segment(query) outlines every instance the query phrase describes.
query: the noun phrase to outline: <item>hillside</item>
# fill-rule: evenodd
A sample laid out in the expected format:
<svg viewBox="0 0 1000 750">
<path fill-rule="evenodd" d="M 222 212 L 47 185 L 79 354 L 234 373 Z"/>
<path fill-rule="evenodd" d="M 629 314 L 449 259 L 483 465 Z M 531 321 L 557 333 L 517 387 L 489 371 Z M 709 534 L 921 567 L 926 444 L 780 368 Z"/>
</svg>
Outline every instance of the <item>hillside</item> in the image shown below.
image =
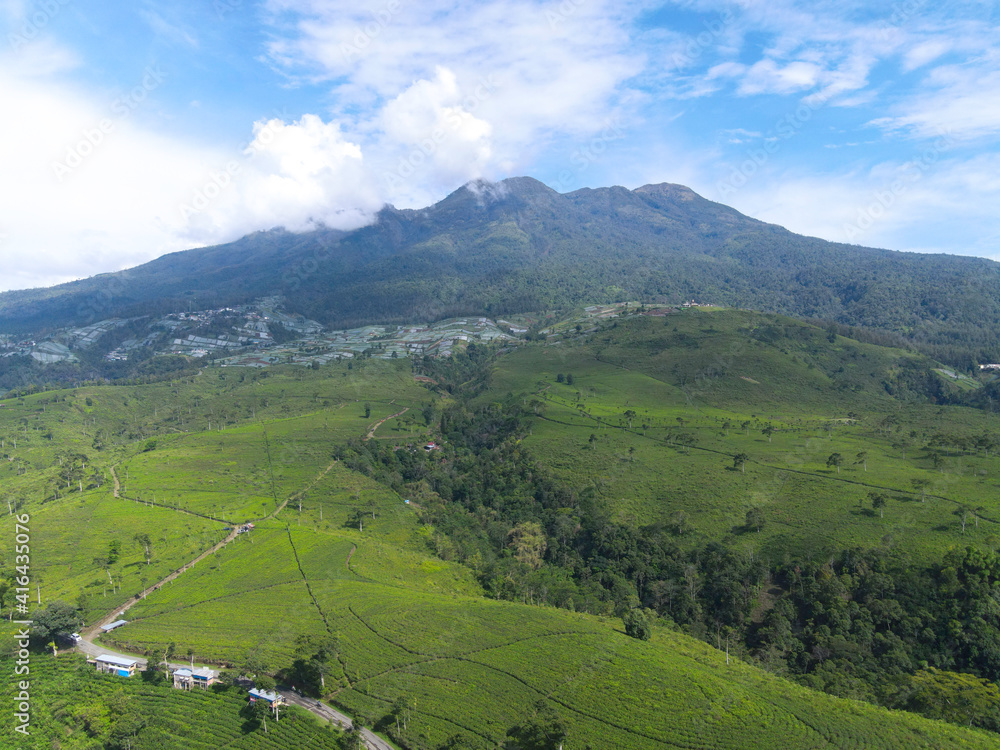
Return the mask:
<svg viewBox="0 0 1000 750">
<path fill-rule="evenodd" d="M 995 741 L 987 735 L 814 692 L 767 673 L 670 627 L 658 626 L 648 643 L 625 636 L 611 601 L 576 607 L 531 606 L 526 594 L 485 598 L 481 582 L 494 562 L 508 556 L 505 526 L 500 546 L 461 566 L 463 530 L 433 521 L 438 486 L 430 473 L 403 496 L 330 455 L 359 436 L 395 457 L 434 466 L 434 456 L 391 448 L 452 434 L 444 455 L 454 462 L 462 451 L 453 422 L 465 396 L 415 384 L 407 362 L 372 361 L 312 370 L 279 367 L 270 373 L 212 369 L 171 382 L 129 387 L 94 386 L 9 399 L 0 410 L 0 430 L 8 459 L 3 488 L 19 512 L 32 515 L 32 580 L 40 582 L 45 599 L 75 602 L 88 622 L 129 602 L 128 625 L 105 637 L 107 643 L 137 652 L 159 653 L 170 644 L 201 662 L 259 666 L 360 716 L 408 748 L 489 747 L 508 740 L 527 747 L 540 727 L 565 731 L 567 748 L 680 747 L 989 747 Z M 206 725 L 201 712 L 214 711 L 213 732 L 261 748 L 260 730 L 234 715 L 238 702 L 228 697 L 223 705 L 190 707 L 176 722 L 149 719 L 133 747 L 170 747 Z M 68 710 L 51 686 L 39 695 L 37 724 L 75 748 L 83 709 Z M 252 519 L 256 527 L 158 590 L 140 592 L 220 539 L 224 526 Z M 429 363 L 432 377 L 468 379 L 475 362 Z M 527 373 L 536 364 L 517 360 L 548 349 L 534 346 L 501 359 L 498 366 Z M 81 684 L 61 666 L 58 678 L 46 661 L 36 678 L 50 684 Z M 143 687 L 128 700 L 140 715 L 162 701 Z M 0 539 L 6 577 L 12 559 L 5 534 Z M 584 380 L 595 377 L 581 364 L 568 359 Z M 309 732 L 298 719 L 280 731 Z M 553 592 L 562 584 L 554 566 L 548 584 Z M 407 711 L 407 728 L 397 728 L 398 710 Z M 13 589 L 4 589 L 4 606 L 11 607 Z M 120 548 L 113 561 L 107 552 L 116 540 Z M 317 668 L 324 670 L 326 687 L 320 689 Z"/>
<path fill-rule="evenodd" d="M 254 234 L 228 245 L 173 254 L 136 268 L 46 289 L 0 294 L 0 332 L 28 332 L 107 319 L 236 304 L 267 294 L 284 294 L 296 312 L 338 328 L 369 323 L 431 321 L 454 315 L 498 315 L 636 298 L 676 303 L 691 298 L 727 305 L 824 319 L 898 333 L 915 341 L 939 358 L 967 366 L 972 358 L 994 361 L 1000 356 L 995 331 L 1000 323 L 1000 265 L 984 259 L 894 252 L 826 242 L 751 219 L 675 184 L 649 185 L 634 190 L 612 187 L 559 194 L 531 178 L 519 177 L 496 183 L 469 183 L 433 206 L 420 210 L 382 209 L 373 224 L 346 234 L 326 230 L 298 235 L 278 230 Z"/>
<path fill-rule="evenodd" d="M 964 407 L 934 405 L 960 392 L 939 370 L 941 366 L 921 355 L 861 343 L 782 316 L 723 310 L 687 312 L 662 318 L 636 317 L 608 323 L 588 336 L 568 331 L 564 339 L 545 346 L 525 347 L 497 362 L 488 397 L 533 398 L 532 424 L 524 445 L 554 474 L 579 490 L 597 491 L 617 518 L 639 524 L 671 524 L 683 513 L 687 530 L 677 541 L 695 544 L 711 539 L 777 560 L 792 551 L 802 558 L 825 559 L 848 547 L 906 547 L 910 559 L 934 560 L 956 545 L 998 533 L 1000 507 L 988 501 L 1000 468 L 1000 458 L 983 441 L 1000 438 L 995 416 Z M 883 518 L 864 508 L 872 491 L 887 493 L 893 499 Z M 747 533 L 744 519 L 753 508 L 767 520 L 761 533 Z M 978 508 L 975 531 L 964 532 L 957 508 Z M 745 455 L 745 462 L 734 467 L 735 455 Z M 573 384 L 557 380 L 570 374 Z M 827 463 L 835 453 L 840 463 Z"/>
</svg>

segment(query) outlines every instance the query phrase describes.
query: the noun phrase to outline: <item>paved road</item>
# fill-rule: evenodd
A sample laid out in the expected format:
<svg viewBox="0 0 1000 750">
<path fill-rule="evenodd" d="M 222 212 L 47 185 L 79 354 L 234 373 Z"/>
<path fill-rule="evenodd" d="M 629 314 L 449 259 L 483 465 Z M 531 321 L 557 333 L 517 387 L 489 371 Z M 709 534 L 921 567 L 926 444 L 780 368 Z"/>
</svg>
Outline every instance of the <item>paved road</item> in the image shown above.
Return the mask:
<svg viewBox="0 0 1000 750">
<path fill-rule="evenodd" d="M 147 660 L 138 656 L 126 654 L 107 648 L 93 642 L 93 638 L 101 633 L 100 626 L 118 619 L 133 605 L 141 599 L 133 597 L 121 607 L 117 608 L 96 621 L 89 627 L 81 631 L 82 640 L 77 643 L 78 650 L 92 657 L 104 654 L 136 659 L 141 670 L 146 668 Z M 334 722 L 346 730 L 353 727 L 350 718 L 326 705 L 303 697 L 291 691 L 281 690 L 281 694 L 290 702 L 300 706 L 323 719 Z M 141 593 L 142 597 L 154 591 L 162 585 L 172 580 L 191 567 L 238 537 L 235 527 L 223 540 L 203 552 L 193 560 L 154 584 Z M 363 739 L 369 750 L 396 750 L 389 743 L 366 728 L 362 733 Z M 273 518 L 293 499 L 305 493 L 323 478 L 336 464 L 336 460 L 317 476 L 306 488 L 287 499 L 266 518 Z M 114 496 L 119 497 L 120 486 L 118 477 L 112 467 L 112 474 L 114 481 Z M 171 670 L 188 667 L 187 663 L 167 663 Z M 398 416 L 408 410 L 404 409 L 394 416 Z"/>
<path fill-rule="evenodd" d="M 278 691 L 283 695 L 288 702 L 304 708 L 319 717 L 330 722 L 344 730 L 350 730 L 353 726 L 352 720 L 346 715 L 323 703 L 302 696 L 296 692 L 282 689 Z M 139 670 L 145 670 L 148 661 L 144 658 L 119 652 L 94 643 L 85 638 L 76 645 L 77 649 L 91 657 L 96 657 L 104 654 L 137 660 Z M 361 736 L 369 750 L 396 750 L 391 744 L 368 729 L 364 729 Z M 189 663 L 168 663 L 170 669 L 191 668 Z"/>
<path fill-rule="evenodd" d="M 352 729 L 353 725 L 351 719 L 345 715 L 326 705 L 287 690 L 280 690 L 281 693 L 289 703 L 293 703 L 302 707 L 346 730 Z M 362 737 L 367 747 L 373 750 L 396 750 L 393 746 L 383 739 L 369 730 L 365 728 L 362 732 Z"/>
</svg>

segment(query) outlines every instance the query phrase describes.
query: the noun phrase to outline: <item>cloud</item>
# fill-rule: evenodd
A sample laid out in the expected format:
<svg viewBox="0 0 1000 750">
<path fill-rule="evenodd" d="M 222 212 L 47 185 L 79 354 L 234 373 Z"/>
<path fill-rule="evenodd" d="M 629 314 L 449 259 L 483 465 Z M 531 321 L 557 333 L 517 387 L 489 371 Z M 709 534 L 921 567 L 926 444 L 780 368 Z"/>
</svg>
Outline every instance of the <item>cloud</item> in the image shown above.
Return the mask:
<svg viewBox="0 0 1000 750">
<path fill-rule="evenodd" d="M 278 118 L 254 123 L 252 140 L 239 156 L 202 173 L 202 179 L 189 190 L 189 197 L 179 205 L 176 231 L 195 244 L 206 244 L 234 238 L 258 229 L 283 226 L 291 231 L 304 231 L 323 226 L 342 229 L 353 229 L 368 223 L 383 202 L 365 165 L 361 147 L 347 139 L 336 122 L 325 122 L 316 115 L 307 115 L 289 124 Z"/>
<path fill-rule="evenodd" d="M 957 65 L 943 65 L 932 70 L 926 77 L 920 92 L 909 96 L 894 107 L 895 114 L 872 120 L 872 124 L 892 133 L 902 133 L 923 138 L 933 138 L 946 133 L 957 139 L 970 140 L 984 138 L 995 139 L 1000 126 L 1000 73 L 995 68 L 996 59 L 990 59 L 988 63 Z"/>
<path fill-rule="evenodd" d="M 448 140 L 436 146 L 433 155 L 419 171 L 419 179 L 436 189 L 442 183 L 482 176 L 497 177 L 525 169 L 547 145 L 565 134 L 579 139 L 605 128 L 608 118 L 630 106 L 629 80 L 644 69 L 643 54 L 630 46 L 629 25 L 639 8 L 600 0 L 535 3 L 524 0 L 455 4 L 441 0 L 423 3 L 314 2 L 310 0 L 272 0 L 267 4 L 276 32 L 268 48 L 271 63 L 293 80 L 328 81 L 336 111 L 360 111 L 353 125 L 379 153 L 372 153 L 373 163 L 387 157 L 390 165 L 415 144 L 426 140 L 457 115 L 465 124 L 448 129 Z M 388 198 L 405 203 L 428 191 L 400 186 Z"/>
<path fill-rule="evenodd" d="M 783 66 L 778 65 L 774 60 L 766 59 L 753 64 L 743 75 L 739 90 L 742 95 L 749 95 L 770 93 L 787 94 L 812 89 L 818 82 L 821 70 L 817 64 L 800 60 L 791 62 Z"/>
<path fill-rule="evenodd" d="M 931 39 L 908 48 L 904 53 L 902 67 L 905 72 L 910 72 L 929 63 L 947 53 L 953 46 L 953 41 L 945 39 Z"/>
</svg>

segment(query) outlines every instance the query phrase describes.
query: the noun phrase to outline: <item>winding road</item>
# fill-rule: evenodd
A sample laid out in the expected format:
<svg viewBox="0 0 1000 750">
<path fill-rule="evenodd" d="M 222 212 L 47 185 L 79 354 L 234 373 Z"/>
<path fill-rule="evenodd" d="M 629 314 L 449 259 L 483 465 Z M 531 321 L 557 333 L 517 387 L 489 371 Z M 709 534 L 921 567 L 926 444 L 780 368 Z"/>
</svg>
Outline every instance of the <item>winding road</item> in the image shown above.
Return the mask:
<svg viewBox="0 0 1000 750">
<path fill-rule="evenodd" d="M 138 601 L 234 540 L 238 535 L 238 529 L 234 527 L 225 538 L 200 554 L 195 558 L 141 592 L 140 596 L 135 597 L 101 617 L 80 632 L 81 639 L 76 645 L 76 649 L 92 658 L 105 654 L 136 660 L 140 669 L 146 669 L 148 659 L 108 648 L 94 642 L 94 638 L 100 634 L 100 627 L 120 618 Z M 353 722 L 348 716 L 319 701 L 307 698 L 292 690 L 278 689 L 288 703 L 297 705 L 345 730 L 353 729 Z M 362 729 L 362 738 L 368 750 L 395 750 L 394 746 L 368 729 Z M 328 466 L 304 489 L 288 498 L 265 518 L 272 519 L 292 500 L 308 491 L 328 473 L 337 462 Z M 120 495 L 120 484 L 116 473 L 112 467 L 114 485 L 113 494 L 117 499 Z M 189 667 L 187 663 L 168 663 L 170 670 Z M 350 554 L 346 563 L 349 568 Z M 356 548 L 351 550 L 352 555 Z"/>
</svg>

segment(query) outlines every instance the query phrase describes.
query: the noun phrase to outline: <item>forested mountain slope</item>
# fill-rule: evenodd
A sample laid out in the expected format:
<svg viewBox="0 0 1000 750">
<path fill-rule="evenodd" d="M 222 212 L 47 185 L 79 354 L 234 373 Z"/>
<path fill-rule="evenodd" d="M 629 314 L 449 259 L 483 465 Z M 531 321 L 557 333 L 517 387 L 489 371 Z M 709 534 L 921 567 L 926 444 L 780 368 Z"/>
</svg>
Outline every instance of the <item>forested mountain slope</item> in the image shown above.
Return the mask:
<svg viewBox="0 0 1000 750">
<path fill-rule="evenodd" d="M 298 312 L 331 325 L 411 321 L 478 313 L 494 315 L 636 298 L 674 302 L 689 298 L 899 332 L 922 344 L 940 359 L 1000 357 L 995 331 L 1000 323 L 1000 266 L 992 261 L 958 256 L 905 253 L 832 243 L 798 235 L 702 198 L 687 188 L 673 184 L 585 189 L 562 195 L 530 177 L 516 177 L 497 183 L 470 183 L 423 211 L 383 208 L 371 225 L 346 234 L 329 229 L 298 235 L 280 230 L 260 232 L 227 245 L 175 253 L 136 268 L 42 290 L 0 294 L 0 331 L 24 331 L 103 318 L 235 303 L 263 294 L 284 293 Z"/>
</svg>

